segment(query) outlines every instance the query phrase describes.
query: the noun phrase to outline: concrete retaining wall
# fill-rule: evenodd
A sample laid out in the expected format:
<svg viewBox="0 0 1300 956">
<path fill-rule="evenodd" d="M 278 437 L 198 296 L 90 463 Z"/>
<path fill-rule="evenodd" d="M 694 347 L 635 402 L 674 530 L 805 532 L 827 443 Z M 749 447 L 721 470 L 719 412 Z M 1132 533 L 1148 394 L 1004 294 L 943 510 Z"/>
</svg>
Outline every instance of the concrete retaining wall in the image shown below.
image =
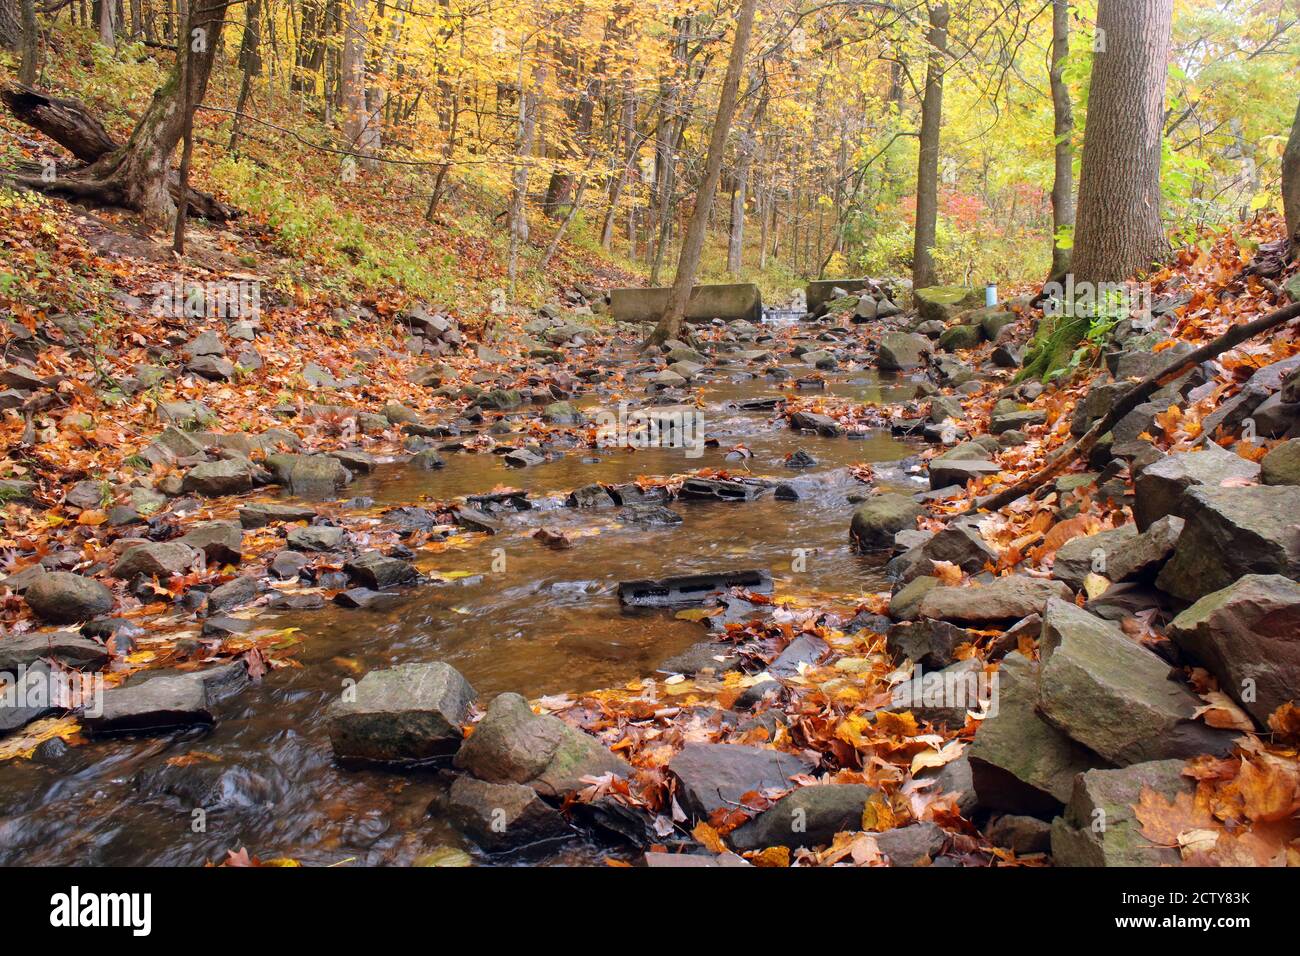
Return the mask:
<svg viewBox="0 0 1300 956">
<path fill-rule="evenodd" d="M 762 303 L 760 290 L 752 283 L 695 286 L 692 290 L 686 313 L 686 320 L 693 322 L 706 322 L 718 317 L 727 321 L 743 319 L 753 322 L 761 321 Z M 615 321 L 632 322 L 658 322 L 667 304 L 671 289 L 665 287 L 649 288 L 616 288 L 610 290 L 610 310 Z"/>
</svg>

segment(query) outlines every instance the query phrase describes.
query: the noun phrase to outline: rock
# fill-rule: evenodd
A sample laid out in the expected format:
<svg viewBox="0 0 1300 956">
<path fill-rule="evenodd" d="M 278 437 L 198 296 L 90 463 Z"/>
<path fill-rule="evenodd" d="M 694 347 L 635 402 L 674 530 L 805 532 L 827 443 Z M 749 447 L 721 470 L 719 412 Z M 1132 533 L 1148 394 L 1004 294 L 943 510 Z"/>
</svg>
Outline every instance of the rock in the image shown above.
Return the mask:
<svg viewBox="0 0 1300 956">
<path fill-rule="evenodd" d="M 1003 330 L 1017 321 L 1018 317 L 1014 312 L 999 311 L 985 313 L 980 320 L 980 325 L 985 337 L 992 342 L 999 342 L 1003 336 Z"/>
<path fill-rule="evenodd" d="M 501 530 L 502 526 L 500 522 L 478 509 L 467 506 L 453 508 L 453 514 L 457 523 L 471 530 L 491 534 L 496 534 Z"/>
<path fill-rule="evenodd" d="M 108 663 L 108 654 L 103 644 L 71 631 L 39 632 L 0 638 L 0 673 L 15 673 L 21 669 L 28 669 L 39 660 L 49 658 L 80 670 L 96 670 Z"/>
<path fill-rule="evenodd" d="M 1106 561 L 1104 576 L 1116 582 L 1134 579 L 1152 580 L 1173 552 L 1185 524 L 1183 519 L 1173 515 L 1168 515 L 1153 522 L 1146 531 L 1134 538 Z"/>
<path fill-rule="evenodd" d="M 36 616 L 45 621 L 56 624 L 65 624 L 88 620 L 94 617 L 105 614 L 113 607 L 114 599 L 111 591 L 101 583 L 83 575 L 62 571 L 52 571 L 42 575 L 26 589 L 25 600 Z"/>
<path fill-rule="evenodd" d="M 1065 814 L 1052 823 L 1051 845 L 1054 866 L 1091 867 L 1107 866 L 1134 867 L 1179 866 L 1183 861 L 1177 848 L 1158 845 L 1143 833 L 1133 810 L 1147 790 L 1156 793 L 1167 803 L 1172 803 L 1181 794 L 1190 797 L 1195 791 L 1195 782 L 1182 774 L 1185 761 L 1172 759 L 1135 764 L 1118 770 L 1094 769 L 1077 776 Z"/>
<path fill-rule="evenodd" d="M 1053 576 L 1076 591 L 1083 588 L 1084 580 L 1090 573 L 1094 573 L 1094 565 L 1100 565 L 1096 573 L 1109 577 L 1104 571 L 1110 568 L 1117 555 L 1121 554 L 1138 536 L 1136 525 L 1129 524 L 1091 535 L 1075 537 L 1057 550 L 1052 569 Z"/>
<path fill-rule="evenodd" d="M 0 483 L 0 505 L 11 502 L 34 503 L 33 493 L 36 489 L 36 482 L 13 479 L 2 479 Z"/>
<path fill-rule="evenodd" d="M 791 786 L 789 777 L 810 771 L 814 765 L 807 757 L 750 745 L 689 743 L 668 763 L 668 768 L 679 780 L 678 798 L 684 810 L 700 819 L 705 819 L 715 810 L 723 807 L 734 808 L 745 794 L 770 789 L 784 790 Z"/>
<path fill-rule="evenodd" d="M 816 467 L 818 463 L 817 459 L 803 449 L 798 449 L 786 458 L 783 463 L 783 467 L 790 469 L 804 469 Z"/>
<path fill-rule="evenodd" d="M 915 578 L 891 596 L 889 615 L 896 620 L 909 620 L 915 616 L 922 600 L 927 593 L 940 585 L 940 580 L 934 576 L 923 575 Z"/>
<path fill-rule="evenodd" d="M 924 865 L 939 855 L 947 839 L 947 833 L 932 822 L 921 822 L 902 827 L 896 828 L 873 834 L 878 847 L 893 866 L 910 867 Z"/>
<path fill-rule="evenodd" d="M 843 434 L 844 430 L 842 425 L 836 420 L 825 414 L 801 411 L 793 413 L 790 417 L 791 427 L 803 431 L 812 431 L 824 437 L 837 437 Z"/>
<path fill-rule="evenodd" d="M 30 666 L 12 681 L 6 674 L 3 686 L 4 693 L 0 695 L 0 738 L 19 729 L 35 720 L 58 712 L 58 708 L 54 705 L 53 694 L 57 693 L 57 685 L 51 674 L 50 666 L 41 660 Z"/>
<path fill-rule="evenodd" d="M 418 576 L 416 568 L 408 562 L 397 558 L 388 557 L 377 551 L 368 551 L 344 564 L 344 571 L 350 576 L 370 588 L 377 590 L 411 582 Z"/>
<path fill-rule="evenodd" d="M 768 672 L 775 677 L 788 677 L 798 674 L 801 664 L 812 665 L 825 657 L 830 647 L 821 639 L 809 634 L 802 634 L 791 642 L 768 667 Z"/>
<path fill-rule="evenodd" d="M 1261 461 L 1261 481 L 1266 485 L 1300 485 L 1300 438 L 1293 438 L 1273 448 Z"/>
<path fill-rule="evenodd" d="M 94 735 L 160 731 L 197 725 L 211 725 L 214 719 L 209 707 L 206 685 L 198 673 L 160 675 L 135 683 L 109 688 L 103 692 L 101 711 L 98 715 L 85 714 L 82 725 Z"/>
<path fill-rule="evenodd" d="M 1002 466 L 994 462 L 982 460 L 962 460 L 947 458 L 936 458 L 931 460 L 929 467 L 930 486 L 933 490 L 955 486 L 965 488 L 968 482 L 983 477 L 997 474 L 1002 470 Z"/>
<path fill-rule="evenodd" d="M 1193 718 L 1202 702 L 1189 688 L 1170 679 L 1170 665 L 1126 636 L 1120 628 L 1062 600 L 1050 600 L 1044 612 L 1040 643 L 1039 710 L 1050 723 L 1112 764 L 1123 766 L 1146 761 L 1211 753 L 1223 755 L 1230 751 L 1235 733 L 1216 730 Z"/>
<path fill-rule="evenodd" d="M 684 651 L 661 662 L 657 669 L 665 673 L 678 673 L 688 676 L 694 676 L 702 672 L 709 671 L 719 674 L 739 670 L 739 658 L 733 653 L 728 653 L 728 646 L 710 641 L 693 644 Z"/>
<path fill-rule="evenodd" d="M 1101 760 L 1043 719 L 1036 710 L 1040 665 L 1013 651 L 1005 657 L 998 673 L 996 712 L 983 719 L 968 750 L 973 784 L 982 808 L 1042 816 L 1054 815 L 1070 797 L 1075 775 L 1102 764 Z"/>
<path fill-rule="evenodd" d="M 242 560 L 242 548 L 243 532 L 240 525 L 231 521 L 212 521 L 199 524 L 178 540 L 184 544 L 196 550 L 204 552 L 208 561 L 216 565 L 237 564 Z"/>
<path fill-rule="evenodd" d="M 546 421 L 557 424 L 577 424 L 581 422 L 583 417 L 572 403 L 565 401 L 561 401 L 547 405 L 542 415 Z"/>
<path fill-rule="evenodd" d="M 995 366 L 1002 368 L 1017 368 L 1022 364 L 1023 358 L 1021 350 L 1014 345 L 1001 344 L 996 347 L 992 354 L 992 360 Z"/>
<path fill-rule="evenodd" d="M 1186 522 L 1173 556 L 1157 576 L 1156 584 L 1161 590 L 1187 601 L 1195 601 L 1205 595 L 1221 589 L 1245 574 L 1280 574 L 1293 579 L 1300 578 L 1300 487 L 1294 485 L 1243 487 L 1206 487 L 1187 491 L 1183 509 Z"/>
<path fill-rule="evenodd" d="M 1073 592 L 1062 582 L 1013 574 L 998 578 L 989 584 L 966 587 L 936 587 L 925 594 L 917 611 L 918 617 L 939 619 L 975 626 L 987 626 L 1016 621 L 1035 613 L 1041 613 L 1050 599 L 1070 600 Z"/>
<path fill-rule="evenodd" d="M 523 399 L 519 391 L 514 389 L 498 389 L 490 390 L 477 398 L 475 402 L 480 408 L 502 411 L 512 410 L 523 404 Z"/>
<path fill-rule="evenodd" d="M 983 300 L 980 291 L 960 286 L 931 286 L 913 290 L 913 303 L 921 320 L 950 322 L 962 309 L 975 307 L 981 305 Z"/>
<path fill-rule="evenodd" d="M 158 413 L 162 420 L 183 428 L 187 426 L 201 426 L 213 420 L 215 416 L 209 408 L 201 402 L 193 401 L 161 402 L 158 407 Z"/>
<path fill-rule="evenodd" d="M 1137 475 L 1134 482 L 1134 514 L 1139 530 L 1144 530 L 1160 517 L 1171 514 L 1187 518 L 1185 492 L 1194 487 L 1220 487 L 1224 481 L 1234 479 L 1257 480 L 1260 474 L 1260 466 L 1210 443 L 1203 451 L 1173 453 L 1148 466 Z"/>
<path fill-rule="evenodd" d="M 208 380 L 222 382 L 232 380 L 235 375 L 235 365 L 227 359 L 216 356 L 203 356 L 186 364 L 185 370 Z"/>
<path fill-rule="evenodd" d="M 545 803 L 532 788 L 511 783 L 499 784 L 479 780 L 469 776 L 460 776 L 453 782 L 442 808 L 448 820 L 459 830 L 487 852 L 501 852 L 562 839 L 572 832 L 559 812 Z"/>
<path fill-rule="evenodd" d="M 662 607 L 698 605 L 704 603 L 710 596 L 738 587 L 755 593 L 770 594 L 772 590 L 772 576 L 765 568 L 730 572 L 676 576 L 662 579 L 618 582 L 618 595 L 620 604 L 627 606 Z"/>
<path fill-rule="evenodd" d="M 980 518 L 959 518 L 951 519 L 946 526 L 920 546 L 919 556 L 927 562 L 944 561 L 954 564 L 966 572 L 972 574 L 982 571 L 986 564 L 997 564 L 998 554 L 984 539 L 979 527 Z M 923 567 L 928 571 L 932 566 L 927 563 Z"/>
<path fill-rule="evenodd" d="M 111 490 L 106 494 L 106 483 L 92 480 L 86 480 L 75 483 L 65 494 L 65 503 L 83 509 L 99 508 L 105 504 L 106 497 L 111 501 Z"/>
<path fill-rule="evenodd" d="M 289 548 L 299 551 L 334 551 L 344 544 L 347 534 L 343 528 L 321 525 L 294 527 L 288 532 L 287 541 Z"/>
<path fill-rule="evenodd" d="M 838 832 L 855 832 L 861 829 L 865 803 L 878 792 L 870 787 L 858 784 L 828 784 L 802 787 L 788 794 L 753 819 L 731 833 L 730 842 L 737 850 L 746 851 L 781 846 L 792 849 L 829 845 Z"/>
<path fill-rule="evenodd" d="M 590 508 L 607 507 L 614 503 L 613 499 L 603 486 L 597 483 L 592 483 L 574 490 L 567 496 L 566 506 L 576 508 Z"/>
<path fill-rule="evenodd" d="M 887 647 L 896 662 L 911 660 L 930 670 L 938 670 L 949 666 L 955 661 L 954 652 L 961 644 L 978 642 L 979 635 L 941 620 L 921 620 L 914 622 L 901 622 L 890 626 L 887 637 Z"/>
<path fill-rule="evenodd" d="M 1032 816 L 1012 814 L 1004 814 L 992 821 L 988 827 L 986 834 L 989 842 L 996 846 L 1011 850 L 1020 856 L 1050 852 L 1052 824 Z"/>
<path fill-rule="evenodd" d="M 205 356 L 225 355 L 225 348 L 216 332 L 212 331 L 204 331 L 185 344 L 183 350 L 187 357 L 194 359 Z"/>
<path fill-rule="evenodd" d="M 292 505 L 268 504 L 253 504 L 240 507 L 238 513 L 240 524 L 244 529 L 256 529 L 272 523 L 283 522 L 287 523 L 313 520 L 318 513 L 312 508 Z"/>
<path fill-rule="evenodd" d="M 334 603 L 342 607 L 354 609 L 370 609 L 385 610 L 400 602 L 401 595 L 391 592 L 378 591 L 363 587 L 355 587 L 337 593 L 333 599 Z"/>
<path fill-rule="evenodd" d="M 338 459 L 325 455 L 274 454 L 268 457 L 266 463 L 278 482 L 295 494 L 311 496 L 322 496 L 332 494 L 346 485 L 351 479 L 351 473 Z"/>
<path fill-rule="evenodd" d="M 546 459 L 528 448 L 520 448 L 507 453 L 503 459 L 506 464 L 512 467 L 527 467 L 545 463 Z"/>
<path fill-rule="evenodd" d="M 328 456 L 338 461 L 350 472 L 356 474 L 368 474 L 374 471 L 377 466 L 375 458 L 368 453 L 354 449 L 345 449 L 328 452 Z"/>
<path fill-rule="evenodd" d="M 914 778 L 918 783 L 932 781 L 936 782 L 924 792 L 935 794 L 949 794 L 956 798 L 958 808 L 964 817 L 970 819 L 975 815 L 979 807 L 978 799 L 974 788 L 969 758 L 964 754 L 938 768 L 926 768 L 918 771 Z"/>
<path fill-rule="evenodd" d="M 255 577 L 246 575 L 237 577 L 214 589 L 208 596 L 208 608 L 211 613 L 246 604 L 256 599 L 259 593 L 260 587 L 259 580 Z"/>
<path fill-rule="evenodd" d="M 890 493 L 873 496 L 859 507 L 853 516 L 850 528 L 850 537 L 856 547 L 862 551 L 885 550 L 892 548 L 895 536 L 899 531 L 915 529 L 917 519 L 926 512 L 924 507 L 908 496 Z"/>
<path fill-rule="evenodd" d="M 602 776 L 607 773 L 625 776 L 630 775 L 630 767 L 591 737 L 554 716 L 534 714 L 526 700 L 517 694 L 507 693 L 496 696 L 487 712 L 455 756 L 455 766 L 489 782 L 526 784 L 545 796 L 560 796 L 581 788 L 583 776 Z"/>
<path fill-rule="evenodd" d="M 197 558 L 197 552 L 181 542 L 140 543 L 125 550 L 110 571 L 110 576 L 124 580 L 130 580 L 140 576 L 166 578 L 172 575 L 185 573 L 191 569 Z"/>
<path fill-rule="evenodd" d="M 1300 584 L 1282 575 L 1247 574 L 1221 590 L 1206 595 L 1173 619 L 1166 634 L 1181 648 L 1217 676 L 1223 690 L 1239 702 L 1261 726 L 1267 726 L 1268 715 L 1287 702 L 1300 699 Z"/>
<path fill-rule="evenodd" d="M 886 332 L 880 338 L 877 356 L 877 365 L 883 371 L 906 371 L 918 368 L 924 363 L 924 356 L 930 353 L 931 343 L 925 336 L 900 332 Z"/>
<path fill-rule="evenodd" d="M 998 435 L 1014 430 L 1022 431 L 1028 427 L 1044 424 L 1046 420 L 1046 411 L 1032 409 L 1016 409 L 993 414 L 990 419 L 989 432 Z"/>
<path fill-rule="evenodd" d="M 683 520 L 681 515 L 662 505 L 650 504 L 633 504 L 621 510 L 617 515 L 617 519 L 624 523 L 645 526 L 655 526 L 666 527 L 681 524 Z"/>
<path fill-rule="evenodd" d="M 371 671 L 351 689 L 352 694 L 332 703 L 326 711 L 327 728 L 336 757 L 381 762 L 416 762 L 448 754 L 457 748 L 476 693 L 462 675 L 444 662 L 401 665 L 392 669 Z"/>
<path fill-rule="evenodd" d="M 995 681 L 985 677 L 982 664 L 977 658 L 971 658 L 938 670 L 927 671 L 923 666 L 918 666 L 912 679 L 895 686 L 891 693 L 889 704 L 884 710 L 896 713 L 911 712 L 918 721 L 928 722 L 953 730 L 959 730 L 966 724 L 968 711 L 979 713 L 987 703 L 991 705 Z"/>
<path fill-rule="evenodd" d="M 230 459 L 203 463 L 188 470 L 183 479 L 182 486 L 183 492 L 211 497 L 240 494 L 250 491 L 253 486 L 253 475 L 251 467 L 247 461 L 235 459 Z"/>
<path fill-rule="evenodd" d="M 979 326 L 955 325 L 946 329 L 939 337 L 937 341 L 938 347 L 945 351 L 952 351 L 970 349 L 977 347 L 982 339 L 982 332 Z"/>
</svg>

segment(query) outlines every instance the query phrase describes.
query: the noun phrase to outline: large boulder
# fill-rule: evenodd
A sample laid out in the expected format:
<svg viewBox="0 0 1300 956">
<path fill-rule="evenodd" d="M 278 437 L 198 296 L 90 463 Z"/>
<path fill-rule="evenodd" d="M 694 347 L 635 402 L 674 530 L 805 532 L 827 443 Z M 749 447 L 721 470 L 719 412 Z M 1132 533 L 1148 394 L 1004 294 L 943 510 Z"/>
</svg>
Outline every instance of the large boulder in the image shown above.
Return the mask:
<svg viewBox="0 0 1300 956">
<path fill-rule="evenodd" d="M 114 599 L 111 591 L 101 583 L 91 578 L 70 572 L 54 571 L 40 575 L 25 591 L 25 600 L 36 616 L 49 623 L 64 624 L 84 621 L 106 613 L 113 607 Z"/>
<path fill-rule="evenodd" d="M 828 784 L 800 788 L 786 795 L 756 817 L 732 832 L 730 840 L 734 848 L 743 851 L 756 850 L 776 846 L 792 848 L 821 846 L 831 843 L 836 833 L 847 831 L 854 832 L 861 830 L 864 805 L 877 791 L 870 787 L 858 784 Z"/>
<path fill-rule="evenodd" d="M 688 743 L 669 763 L 668 768 L 678 779 L 678 798 L 684 810 L 704 820 L 718 808 L 734 808 L 746 794 L 789 789 L 792 776 L 809 772 L 815 765 L 808 757 L 756 746 L 735 744 Z"/>
<path fill-rule="evenodd" d="M 451 753 L 459 745 L 475 692 L 462 675 L 444 662 L 402 665 L 388 670 L 371 671 L 326 710 L 327 728 L 336 757 L 381 762 L 416 762 Z"/>
<path fill-rule="evenodd" d="M 1174 551 L 1185 524 L 1183 519 L 1174 515 L 1167 515 L 1156 520 L 1144 531 L 1108 560 L 1104 573 L 1107 578 L 1115 582 L 1133 579 L 1151 580 L 1155 576 Z"/>
<path fill-rule="evenodd" d="M 940 619 L 972 626 L 990 626 L 1017 621 L 1032 614 L 1041 613 L 1050 599 L 1071 600 L 1071 590 L 1062 582 L 1013 574 L 998 578 L 989 584 L 966 587 L 936 587 L 924 595 L 918 609 L 918 617 Z"/>
<path fill-rule="evenodd" d="M 0 673 L 16 673 L 21 669 L 30 669 L 38 660 L 51 659 L 80 670 L 97 670 L 108 662 L 109 657 L 104 645 L 73 631 L 52 632 L 30 632 L 25 634 L 0 638 Z"/>
<path fill-rule="evenodd" d="M 982 721 L 968 750 L 973 786 L 982 808 L 1044 817 L 1056 813 L 1070 797 L 1075 775 L 1105 763 L 1043 719 L 1037 711 L 1037 687 L 1040 665 L 1015 652 L 1006 655 L 998 672 L 994 711 Z"/>
<path fill-rule="evenodd" d="M 854 514 L 851 522 L 850 536 L 857 549 L 865 551 L 892 549 L 895 534 L 900 531 L 915 528 L 917 519 L 924 513 L 924 508 L 910 497 L 898 494 L 887 493 L 872 497 L 860 506 Z"/>
<path fill-rule="evenodd" d="M 908 371 L 918 368 L 924 364 L 924 358 L 931 350 L 931 343 L 923 336 L 900 332 L 886 332 L 880 337 L 877 362 L 879 369 L 886 371 Z"/>
<path fill-rule="evenodd" d="M 1067 601 L 1049 600 L 1044 612 L 1040 641 L 1039 710 L 1053 725 L 1112 764 L 1123 766 L 1147 761 L 1229 751 L 1236 734 L 1214 729 L 1194 717 L 1202 701 L 1187 687 L 1170 679 L 1170 665 L 1126 636 L 1117 625 L 1094 616 Z"/>
<path fill-rule="evenodd" d="M 1300 485 L 1241 487 L 1207 487 L 1188 491 L 1183 511 L 1186 522 L 1173 556 L 1157 576 L 1157 587 L 1186 601 L 1195 601 L 1205 595 L 1223 588 L 1245 574 L 1278 574 L 1295 579 L 1300 576 Z"/>
<path fill-rule="evenodd" d="M 1186 492 L 1194 487 L 1217 487 L 1230 480 L 1255 480 L 1259 477 L 1260 466 L 1210 443 L 1204 450 L 1176 453 L 1164 457 L 1143 469 L 1134 480 L 1134 514 L 1139 530 L 1144 530 L 1161 517 L 1171 514 L 1186 518 Z"/>
<path fill-rule="evenodd" d="M 1286 702 L 1300 699 L 1300 584 L 1280 574 L 1243 576 L 1224 589 L 1208 594 L 1173 619 L 1167 635 L 1192 657 L 1206 666 L 1218 677 L 1223 690 L 1232 696 L 1264 727 L 1270 714 Z"/>
<path fill-rule="evenodd" d="M 631 772 L 629 766 L 590 736 L 553 716 L 535 714 L 525 699 L 518 694 L 504 693 L 493 700 L 486 714 L 456 754 L 455 765 L 481 779 L 496 783 L 526 784 L 543 795 L 559 796 L 580 788 L 582 777 L 598 777 L 610 773 L 626 776 Z"/>
<path fill-rule="evenodd" d="M 1142 800 L 1144 790 L 1153 792 L 1170 804 L 1181 794 L 1191 795 L 1195 789 L 1195 782 L 1182 774 L 1185 764 L 1184 760 L 1170 759 L 1135 764 L 1121 769 L 1093 769 L 1077 776 L 1065 814 L 1053 822 L 1051 840 L 1053 862 L 1058 867 L 1138 867 L 1177 866 L 1182 862 L 1178 849 L 1157 845 L 1143 833 L 1133 808 Z"/>
<path fill-rule="evenodd" d="M 931 286 L 913 290 L 913 302 L 921 320 L 950 322 L 960 311 L 980 306 L 983 301 L 980 291 L 962 286 Z"/>
<path fill-rule="evenodd" d="M 923 619 L 915 622 L 901 622 L 891 625 L 887 633 L 887 648 L 896 661 L 911 660 L 930 670 L 937 670 L 948 666 L 955 661 L 955 651 L 962 644 L 975 643 L 980 635 L 942 620 Z"/>
</svg>

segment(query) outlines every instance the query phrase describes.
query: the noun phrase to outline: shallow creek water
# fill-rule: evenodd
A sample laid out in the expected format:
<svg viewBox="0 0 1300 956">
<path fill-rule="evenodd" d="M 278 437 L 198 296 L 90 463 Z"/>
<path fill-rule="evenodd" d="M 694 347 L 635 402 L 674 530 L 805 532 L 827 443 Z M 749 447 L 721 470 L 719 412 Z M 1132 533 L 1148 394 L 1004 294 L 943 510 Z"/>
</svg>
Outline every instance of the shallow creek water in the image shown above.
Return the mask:
<svg viewBox="0 0 1300 956">
<path fill-rule="evenodd" d="M 620 580 L 724 569 L 767 568 L 774 574 L 777 594 L 821 589 L 851 595 L 884 588 L 880 560 L 852 554 L 848 545 L 849 492 L 864 490 L 847 469 L 858 462 L 898 462 L 913 451 L 884 432 L 831 439 L 796 433 L 766 412 L 740 412 L 729 403 L 778 393 L 774 382 L 718 374 L 705 388 L 704 428 L 720 445 L 690 459 L 679 449 L 572 451 L 557 461 L 522 469 L 510 469 L 495 455 L 449 453 L 446 468 L 431 473 L 389 463 L 349 487 L 347 494 L 372 497 L 378 506 L 414 505 L 511 486 L 527 490 L 534 509 L 507 515 L 504 530 L 419 562 L 421 569 L 472 575 L 409 589 L 387 610 L 325 610 L 258 617 L 259 625 L 300 628 L 291 656 L 303 666 L 279 669 L 219 705 L 214 729 L 152 738 L 126 738 L 74 747 L 56 758 L 0 764 L 0 864 L 203 864 L 242 846 L 261 858 L 288 857 L 313 865 L 407 864 L 440 844 L 472 848 L 449 826 L 425 812 L 438 786 L 431 770 L 396 772 L 341 770 L 332 760 L 323 718 L 343 679 L 400 663 L 445 660 L 464 673 L 485 701 L 507 689 L 529 696 L 589 690 L 652 674 L 660 662 L 707 636 L 700 624 L 676 619 L 670 611 L 620 610 L 615 587 Z M 614 483 L 693 470 L 704 466 L 779 478 L 796 486 L 799 501 L 777 501 L 770 495 L 749 503 L 675 502 L 684 523 L 669 528 L 640 528 L 616 522 L 617 508 L 583 510 L 564 508 L 564 493 L 594 481 Z M 913 395 L 913 386 L 863 372 L 830 376 L 829 393 L 865 402 L 900 401 Z M 539 861 L 553 864 L 597 862 L 608 850 L 578 842 Z M 529 537 L 541 525 L 568 533 L 574 547 L 552 551 Z M 784 469 L 781 460 L 798 447 L 810 452 L 819 464 L 802 472 Z M 881 468 L 880 483 L 913 488 L 903 469 Z M 747 462 L 725 461 L 726 450 L 741 442 L 754 453 Z M 790 568 L 794 548 L 807 551 L 806 570 L 796 575 Z M 205 831 L 195 832 L 196 807 L 206 808 Z M 492 571 L 494 548 L 505 554 L 505 569 Z"/>
</svg>

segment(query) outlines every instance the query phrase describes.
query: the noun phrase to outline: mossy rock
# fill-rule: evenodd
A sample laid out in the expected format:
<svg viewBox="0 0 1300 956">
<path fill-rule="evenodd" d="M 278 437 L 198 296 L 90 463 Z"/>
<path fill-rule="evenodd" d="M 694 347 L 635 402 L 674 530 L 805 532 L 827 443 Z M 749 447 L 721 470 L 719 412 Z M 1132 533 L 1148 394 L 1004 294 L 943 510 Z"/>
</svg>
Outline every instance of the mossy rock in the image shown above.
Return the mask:
<svg viewBox="0 0 1300 956">
<path fill-rule="evenodd" d="M 922 320 L 938 320 L 948 322 L 963 310 L 980 306 L 983 301 L 981 291 L 961 286 L 932 286 L 914 290 L 913 297 L 915 307 Z"/>
</svg>

